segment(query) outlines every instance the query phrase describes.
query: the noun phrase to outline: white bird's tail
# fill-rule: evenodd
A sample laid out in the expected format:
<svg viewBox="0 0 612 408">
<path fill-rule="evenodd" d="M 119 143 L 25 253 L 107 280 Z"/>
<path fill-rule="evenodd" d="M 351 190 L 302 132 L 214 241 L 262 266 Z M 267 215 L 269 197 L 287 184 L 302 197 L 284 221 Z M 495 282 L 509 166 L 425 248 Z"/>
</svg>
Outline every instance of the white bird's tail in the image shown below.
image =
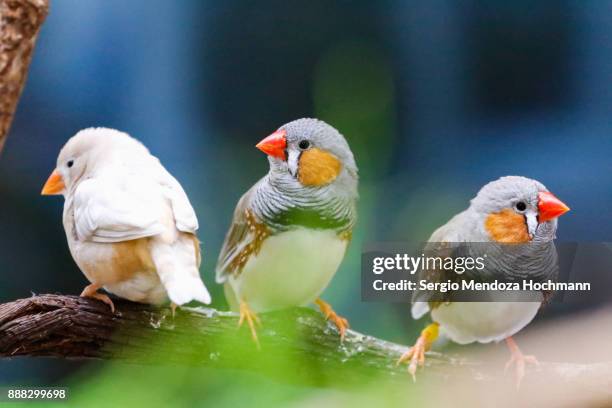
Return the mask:
<svg viewBox="0 0 612 408">
<path fill-rule="evenodd" d="M 199 251 L 198 242 L 196 238 L 190 234 L 180 233 L 178 237 L 174 243 L 170 244 L 164 241 L 161 237 L 152 239 L 151 244 L 151 255 L 161 281 L 167 292 L 168 296 L 173 303 L 177 305 L 182 305 L 191 301 L 196 300 L 205 304 L 210 304 L 211 297 L 200 276 L 198 267 L 199 265 Z"/>
</svg>

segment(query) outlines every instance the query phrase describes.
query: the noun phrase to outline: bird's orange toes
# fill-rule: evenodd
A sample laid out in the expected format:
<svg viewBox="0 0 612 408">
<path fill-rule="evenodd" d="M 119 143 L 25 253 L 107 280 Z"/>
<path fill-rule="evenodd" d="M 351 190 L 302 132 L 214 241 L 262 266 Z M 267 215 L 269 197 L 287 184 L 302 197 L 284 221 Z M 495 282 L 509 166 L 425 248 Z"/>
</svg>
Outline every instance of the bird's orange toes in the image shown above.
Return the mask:
<svg viewBox="0 0 612 408">
<path fill-rule="evenodd" d="M 529 364 L 537 366 L 541 365 L 536 357 L 531 355 L 526 355 L 522 354 L 513 354 L 510 358 L 506 364 L 504 368 L 504 372 L 507 372 L 513 365 L 516 366 L 514 373 L 514 380 L 516 384 L 516 388 L 520 387 L 524 377 L 525 377 L 525 367 Z"/>
<path fill-rule="evenodd" d="M 255 312 L 251 310 L 247 303 L 241 300 L 240 305 L 240 316 L 238 326 L 241 327 L 245 321 L 246 321 L 250 329 L 253 340 L 256 344 L 258 349 L 260 348 L 260 344 L 258 338 L 255 326 L 255 324 L 261 326 L 261 322 L 259 318 Z"/>
<path fill-rule="evenodd" d="M 424 339 L 420 336 L 419 338 L 413 347 L 412 347 L 399 358 L 396 365 L 409 361 L 409 365 L 408 370 L 412 377 L 414 382 L 416 379 L 416 372 L 418 367 L 424 365 L 425 359 L 425 353 L 427 350 Z"/>
<path fill-rule="evenodd" d="M 80 295 L 82 297 L 93 298 L 101 301 L 109 305 L 110 309 L 113 314 L 115 313 L 115 308 L 114 304 L 110 298 L 110 297 L 105 294 L 103 294 L 96 291 L 101 287 L 95 284 L 91 284 L 84 288 L 84 289 Z"/>
<path fill-rule="evenodd" d="M 525 369 L 527 364 L 539 366 L 539 362 L 534 355 L 525 355 L 521 354 L 520 356 L 516 355 L 513 355 L 506 364 L 504 371 L 507 372 L 514 364 L 515 368 L 515 379 L 516 387 L 519 388 L 525 375 Z"/>
<path fill-rule="evenodd" d="M 333 309 L 330 304 L 320 299 L 317 299 L 316 302 L 325 318 L 333 323 L 336 327 L 340 335 L 341 341 L 343 341 L 345 337 L 346 332 L 350 326 L 347 319 L 338 315 Z"/>
<path fill-rule="evenodd" d="M 340 335 L 341 341 L 343 341 L 345 337 L 346 332 L 350 326 L 347 319 L 342 317 L 338 315 L 334 312 L 333 312 L 327 316 L 326 315 L 326 319 L 332 322 L 337 328 Z"/>
<path fill-rule="evenodd" d="M 425 360 L 425 352 L 429 350 L 433 342 L 437 339 L 439 332 L 439 324 L 434 322 L 425 328 L 421 333 L 414 346 L 412 347 L 398 359 L 397 364 L 398 365 L 404 362 L 409 362 L 408 370 L 415 382 L 416 380 L 416 371 L 419 366 L 424 366 Z"/>
<path fill-rule="evenodd" d="M 525 375 L 525 369 L 527 364 L 539 366 L 540 364 L 536 357 L 532 355 L 524 355 L 518 347 L 512 338 L 508 338 L 506 341 L 511 353 L 511 357 L 506 364 L 504 370 L 506 372 L 513 366 L 515 366 L 515 381 L 517 389 L 519 388 L 523 379 Z"/>
</svg>

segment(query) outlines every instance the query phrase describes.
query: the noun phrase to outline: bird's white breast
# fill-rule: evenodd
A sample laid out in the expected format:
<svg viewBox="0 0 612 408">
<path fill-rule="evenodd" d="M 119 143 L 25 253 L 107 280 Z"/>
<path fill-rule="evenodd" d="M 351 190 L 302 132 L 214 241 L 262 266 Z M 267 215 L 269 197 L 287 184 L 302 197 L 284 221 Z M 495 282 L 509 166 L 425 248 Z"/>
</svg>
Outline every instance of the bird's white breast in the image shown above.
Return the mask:
<svg viewBox="0 0 612 408">
<path fill-rule="evenodd" d="M 443 333 L 447 335 L 451 340 L 460 344 L 466 344 L 474 342 L 486 343 L 494 341 L 500 341 L 518 332 L 533 320 L 541 304 L 540 302 L 454 302 L 447 304 L 442 304 L 432 310 L 431 315 L 434 320 L 439 323 Z"/>
<path fill-rule="evenodd" d="M 314 301 L 326 287 L 337 270 L 344 256 L 348 241 L 340 239 L 335 231 L 327 230 L 316 230 L 304 228 L 299 228 L 268 237 L 263 243 L 258 254 L 251 257 L 238 276 L 229 278 L 229 283 L 239 300 L 245 300 L 254 311 L 265 311 L 294 306 L 306 305 Z"/>
</svg>

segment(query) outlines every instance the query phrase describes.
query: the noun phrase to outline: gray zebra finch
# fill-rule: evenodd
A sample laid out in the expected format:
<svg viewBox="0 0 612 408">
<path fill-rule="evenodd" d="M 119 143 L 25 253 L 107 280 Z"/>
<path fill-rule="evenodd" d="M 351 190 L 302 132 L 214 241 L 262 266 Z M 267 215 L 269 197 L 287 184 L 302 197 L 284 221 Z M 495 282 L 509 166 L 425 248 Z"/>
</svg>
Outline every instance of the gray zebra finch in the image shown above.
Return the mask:
<svg viewBox="0 0 612 408">
<path fill-rule="evenodd" d="M 284 125 L 255 146 L 268 155 L 270 171 L 242 196 L 238 203 L 217 263 L 216 274 L 218 283 L 224 283 L 225 294 L 231 308 L 240 312 L 240 325 L 247 321 L 254 341 L 258 344 L 255 323 L 260 323 L 256 313 L 309 304 L 315 302 L 327 318 L 337 326 L 342 340 L 348 327 L 347 320 L 337 315 L 330 306 L 319 297 L 336 272 L 345 254 L 356 219 L 358 172 L 353 155 L 345 139 L 335 128 L 320 120 L 304 118 Z"/>
<path fill-rule="evenodd" d="M 507 176 L 486 184 L 471 201 L 469 208 L 458 214 L 434 232 L 428 241 L 433 246 L 437 243 L 472 243 L 527 244 L 504 252 L 498 259 L 490 259 L 487 271 L 471 271 L 472 277 L 485 277 L 546 279 L 556 275 L 558 270 L 556 250 L 552 244 L 557 228 L 557 218 L 569 210 L 567 206 L 547 190 L 540 182 L 525 177 Z M 498 342 L 505 339 L 512 355 L 505 368 L 514 365 L 517 386 L 524 375 L 526 363 L 537 363 L 536 357 L 523 355 L 511 336 L 529 324 L 538 312 L 542 303 L 551 293 L 536 293 L 537 297 L 527 301 L 460 302 L 450 299 L 434 299 L 426 293 L 416 291 L 413 295 L 412 315 L 416 320 L 429 313 L 434 322 L 423 330 L 415 344 L 397 362 L 409 362 L 409 371 L 414 378 L 418 366 L 423 366 L 425 359 L 425 353 L 441 331 L 453 341 L 460 344 Z M 437 269 L 419 272 L 430 279 L 442 282 L 456 279 L 460 271 Z"/>
</svg>

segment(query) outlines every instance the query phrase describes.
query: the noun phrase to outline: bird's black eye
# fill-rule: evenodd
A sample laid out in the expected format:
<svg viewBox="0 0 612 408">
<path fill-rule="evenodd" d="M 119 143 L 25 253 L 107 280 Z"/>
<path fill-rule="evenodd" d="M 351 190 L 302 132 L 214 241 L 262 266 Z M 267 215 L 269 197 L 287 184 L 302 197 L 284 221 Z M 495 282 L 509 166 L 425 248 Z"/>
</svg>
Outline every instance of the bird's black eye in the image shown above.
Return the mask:
<svg viewBox="0 0 612 408">
<path fill-rule="evenodd" d="M 310 142 L 307 140 L 301 140 L 298 145 L 301 150 L 305 150 L 309 148 L 310 146 Z"/>
<path fill-rule="evenodd" d="M 521 212 L 526 210 L 527 206 L 525 202 L 521 201 L 520 201 L 516 203 L 515 206 L 516 209 Z"/>
<path fill-rule="evenodd" d="M 74 160 L 69 160 L 67 163 L 67 167 L 70 168 L 74 165 Z"/>
</svg>

